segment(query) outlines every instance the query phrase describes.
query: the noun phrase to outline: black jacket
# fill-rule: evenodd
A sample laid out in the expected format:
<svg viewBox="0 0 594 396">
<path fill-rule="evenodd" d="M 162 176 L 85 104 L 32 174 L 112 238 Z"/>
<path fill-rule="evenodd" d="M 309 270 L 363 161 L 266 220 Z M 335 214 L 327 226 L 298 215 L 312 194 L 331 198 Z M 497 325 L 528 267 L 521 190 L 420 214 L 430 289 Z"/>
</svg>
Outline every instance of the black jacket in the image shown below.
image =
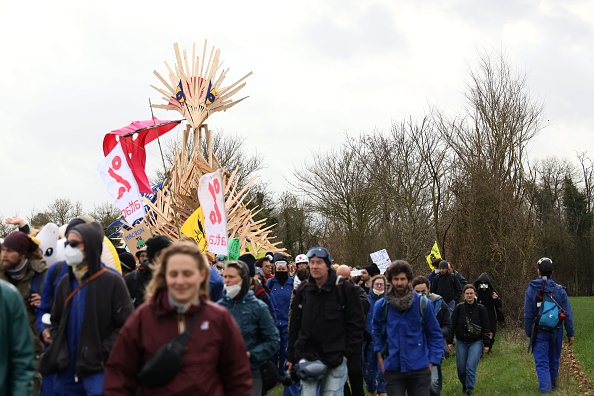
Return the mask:
<svg viewBox="0 0 594 396">
<path fill-rule="evenodd" d="M 488 276 L 486 272 L 483 272 L 477 279 L 474 284 L 477 291 L 477 301 L 481 304 L 486 308 L 489 319 L 491 332 L 495 333 L 497 330 L 497 314 L 496 310 L 502 308 L 502 302 L 500 298 L 494 299 L 492 297 L 492 293 L 495 291 Z M 487 289 L 481 289 L 480 286 L 481 283 L 487 283 L 488 286 Z"/>
<path fill-rule="evenodd" d="M 342 363 L 344 356 L 349 360 L 357 354 L 361 354 L 361 347 L 365 322 L 363 307 L 356 286 L 346 280 L 340 285 L 336 285 L 336 272 L 330 268 L 328 279 L 320 289 L 316 284 L 314 279 L 310 277 L 308 281 L 303 283 L 299 286 L 291 304 L 291 311 L 289 323 L 288 349 L 287 360 L 295 364 L 302 358 L 313 360 L 319 359 L 331 368 L 335 368 Z M 342 302 L 340 292 L 343 297 Z"/>
<path fill-rule="evenodd" d="M 120 329 L 133 311 L 133 306 L 122 277 L 109 269 L 83 287 L 84 291 L 84 311 L 82 323 L 69 323 L 66 332 L 66 337 L 71 338 L 67 331 L 80 326 L 80 330 L 76 354 L 75 370 L 78 377 L 83 378 L 103 371 L 103 368 Z M 88 269 L 83 281 L 102 269 L 100 258 L 102 249 L 103 237 L 103 231 L 97 222 L 79 225 L 73 228 L 81 235 L 85 245 L 85 259 L 88 265 Z M 74 297 L 68 304 L 64 310 L 64 303 L 67 297 L 73 290 L 72 284 L 76 282 L 73 272 L 70 267 L 68 274 L 61 279 L 57 287 L 54 304 L 51 313 L 52 325 L 50 329 L 51 335 L 55 340 L 62 315 L 70 315 Z M 65 341 L 62 347 L 68 349 L 68 345 Z"/>
<path fill-rule="evenodd" d="M 442 296 L 444 302 L 448 303 L 453 300 L 458 302 L 461 296 L 462 287 L 458 279 L 454 274 L 446 273 L 445 275 L 437 274 L 434 279 L 431 285 L 430 292 Z"/>
<path fill-rule="evenodd" d="M 146 260 L 141 263 L 139 268 L 127 274 L 124 278 L 126 285 L 133 302 L 135 308 L 139 307 L 145 300 L 146 287 L 152 278 L 153 270 L 149 266 Z"/>
<path fill-rule="evenodd" d="M 452 344 L 454 333 L 458 341 L 465 342 L 467 343 L 477 341 L 482 339 L 484 344 L 488 344 L 490 339 L 488 334 L 490 329 L 488 316 L 485 308 L 483 305 L 479 304 L 475 301 L 472 305 L 465 302 L 457 304 L 452 314 L 452 321 L 453 331 L 448 338 L 448 344 Z M 482 334 L 477 336 L 472 335 L 467 331 L 466 320 L 467 315 L 471 322 L 477 325 L 480 325 L 482 329 Z"/>
</svg>

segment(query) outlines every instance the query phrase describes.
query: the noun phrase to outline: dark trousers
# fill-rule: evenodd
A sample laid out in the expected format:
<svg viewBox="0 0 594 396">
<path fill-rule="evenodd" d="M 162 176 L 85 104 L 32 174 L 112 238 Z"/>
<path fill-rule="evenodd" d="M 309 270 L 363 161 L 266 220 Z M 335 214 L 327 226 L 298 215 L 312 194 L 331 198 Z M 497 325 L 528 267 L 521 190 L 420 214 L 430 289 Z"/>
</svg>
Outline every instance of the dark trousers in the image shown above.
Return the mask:
<svg viewBox="0 0 594 396">
<path fill-rule="evenodd" d="M 364 396 L 365 394 L 363 388 L 363 372 L 358 372 L 354 373 L 348 373 L 348 381 L 344 387 L 344 396 Z M 350 388 L 348 387 L 350 383 Z"/>
<path fill-rule="evenodd" d="M 406 394 L 409 396 L 429 396 L 430 392 L 431 372 L 428 367 L 420 370 L 404 373 L 393 371 L 385 371 L 384 374 L 385 383 L 388 396 L 405 396 Z"/>
</svg>

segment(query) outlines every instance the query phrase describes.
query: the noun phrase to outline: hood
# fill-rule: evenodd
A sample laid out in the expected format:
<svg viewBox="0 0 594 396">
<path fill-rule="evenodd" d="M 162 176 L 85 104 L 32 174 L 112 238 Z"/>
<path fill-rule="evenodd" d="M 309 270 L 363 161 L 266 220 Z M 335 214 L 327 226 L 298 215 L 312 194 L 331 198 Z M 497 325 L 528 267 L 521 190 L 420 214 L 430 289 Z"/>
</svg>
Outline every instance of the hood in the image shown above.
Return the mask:
<svg viewBox="0 0 594 396">
<path fill-rule="evenodd" d="M 85 252 L 85 260 L 88 265 L 88 273 L 93 274 L 101 269 L 101 257 L 103 245 L 104 232 L 101 225 L 97 222 L 80 224 L 72 228 L 69 232 L 76 232 L 80 235 L 84 242 Z"/>
<path fill-rule="evenodd" d="M 547 278 L 545 282 L 545 289 L 544 287 L 545 292 L 551 292 L 551 293 L 555 291 L 557 284 L 551 279 Z M 543 278 L 538 278 L 540 279 L 531 280 L 529 284 L 529 287 L 535 289 L 538 291 L 542 289 Z"/>
<path fill-rule="evenodd" d="M 490 285 L 491 285 L 491 281 L 486 272 L 483 272 L 477 279 L 474 283 L 474 286 L 477 287 L 481 283 L 487 283 Z"/>
<path fill-rule="evenodd" d="M 248 265 L 244 262 L 240 260 L 236 261 L 242 268 L 242 274 L 243 272 L 241 289 L 239 293 L 234 299 L 238 301 L 241 300 L 245 297 L 249 290 L 250 286 L 250 282 L 249 269 Z"/>
</svg>

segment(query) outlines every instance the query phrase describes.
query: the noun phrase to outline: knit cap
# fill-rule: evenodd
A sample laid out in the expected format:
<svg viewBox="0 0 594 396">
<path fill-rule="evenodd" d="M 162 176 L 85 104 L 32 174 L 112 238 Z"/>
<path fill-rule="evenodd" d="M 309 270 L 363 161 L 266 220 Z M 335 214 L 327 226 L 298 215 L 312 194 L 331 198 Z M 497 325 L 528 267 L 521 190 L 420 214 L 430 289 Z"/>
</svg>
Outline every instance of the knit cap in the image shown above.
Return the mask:
<svg viewBox="0 0 594 396">
<path fill-rule="evenodd" d="M 28 235 L 20 231 L 16 231 L 9 234 L 4 240 L 2 245 L 6 248 L 17 252 L 22 255 L 26 255 L 31 253 L 38 249 L 39 245 L 34 242 Z"/>
</svg>

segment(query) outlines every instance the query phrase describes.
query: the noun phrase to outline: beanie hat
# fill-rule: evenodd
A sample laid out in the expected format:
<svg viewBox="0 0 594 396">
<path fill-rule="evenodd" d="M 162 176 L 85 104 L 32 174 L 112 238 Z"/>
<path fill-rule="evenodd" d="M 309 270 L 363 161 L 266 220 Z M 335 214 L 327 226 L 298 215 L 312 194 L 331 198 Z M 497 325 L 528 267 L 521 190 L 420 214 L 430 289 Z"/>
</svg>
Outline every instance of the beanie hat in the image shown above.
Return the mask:
<svg viewBox="0 0 594 396">
<path fill-rule="evenodd" d="M 249 274 L 250 278 L 254 277 L 256 272 L 256 268 L 255 265 L 256 261 L 255 257 L 251 254 L 249 253 L 245 253 L 247 254 L 241 255 L 237 260 L 242 261 L 247 264 L 249 270 Z"/>
<path fill-rule="evenodd" d="M 306 255 L 309 259 L 310 259 L 315 256 L 315 257 L 322 258 L 328 267 L 328 268 L 332 268 L 332 261 L 330 253 L 328 250 L 322 247 L 315 247 L 310 249 L 309 249 Z"/>
<path fill-rule="evenodd" d="M 157 235 L 148 239 L 145 243 L 147 247 L 147 256 L 149 262 L 152 262 L 160 251 L 165 248 L 172 244 L 171 240 L 165 236 L 161 235 Z"/>
<path fill-rule="evenodd" d="M 29 235 L 20 231 L 16 231 L 11 233 L 4 239 L 3 246 L 9 249 L 17 252 L 22 255 L 26 255 L 32 253 L 39 248 L 39 245 L 32 240 Z"/>
<path fill-rule="evenodd" d="M 135 269 L 136 265 L 136 261 L 133 255 L 129 252 L 126 251 L 118 254 L 120 260 L 120 264 L 128 270 L 131 271 Z"/>
<path fill-rule="evenodd" d="M 370 265 L 363 268 L 365 270 L 366 270 L 369 276 L 372 277 L 380 274 L 380 270 L 376 263 L 374 263 Z"/>
<path fill-rule="evenodd" d="M 286 265 L 287 263 L 287 257 L 284 253 L 278 252 L 276 253 L 274 253 L 273 260 L 275 264 L 277 261 L 281 261 L 285 262 Z"/>
<path fill-rule="evenodd" d="M 439 268 L 448 268 L 448 262 L 444 260 L 441 260 L 439 264 Z"/>
</svg>

